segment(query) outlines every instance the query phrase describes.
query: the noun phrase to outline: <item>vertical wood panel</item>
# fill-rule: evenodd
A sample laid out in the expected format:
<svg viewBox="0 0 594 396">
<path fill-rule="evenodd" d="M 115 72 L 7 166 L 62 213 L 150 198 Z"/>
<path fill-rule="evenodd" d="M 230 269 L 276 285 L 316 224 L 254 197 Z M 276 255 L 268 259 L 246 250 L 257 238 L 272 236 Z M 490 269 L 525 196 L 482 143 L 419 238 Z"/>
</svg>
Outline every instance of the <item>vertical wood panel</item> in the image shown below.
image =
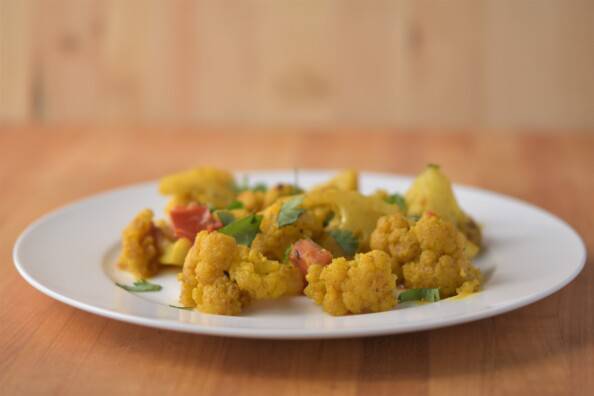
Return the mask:
<svg viewBox="0 0 594 396">
<path fill-rule="evenodd" d="M 22 121 L 31 116 L 33 98 L 32 61 L 31 31 L 32 27 L 32 2 L 28 0 L 0 0 L 0 121 Z"/>
<path fill-rule="evenodd" d="M 594 128 L 594 2 L 587 0 L 455 0 L 377 0 L 369 3 L 361 0 L 247 0 L 239 2 L 228 0 L 53 0 L 0 0 L 0 121 L 15 120 L 97 123 L 181 124 L 282 125 L 289 126 L 336 125 L 360 127 L 505 128 Z"/>
<path fill-rule="evenodd" d="M 487 7 L 486 76 L 488 96 L 486 102 L 487 113 L 486 125 L 514 127 L 538 127 L 579 128 L 594 127 L 594 2 L 587 0 L 528 0 L 524 1 L 502 0 L 490 0 Z"/>
</svg>

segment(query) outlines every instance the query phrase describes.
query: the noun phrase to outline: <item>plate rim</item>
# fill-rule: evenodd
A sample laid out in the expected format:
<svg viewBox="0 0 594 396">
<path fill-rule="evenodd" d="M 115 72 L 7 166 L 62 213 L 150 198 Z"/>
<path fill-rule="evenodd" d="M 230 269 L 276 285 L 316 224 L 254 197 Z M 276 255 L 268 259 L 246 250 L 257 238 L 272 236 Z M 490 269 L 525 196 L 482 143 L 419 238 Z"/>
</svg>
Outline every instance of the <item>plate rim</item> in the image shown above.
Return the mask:
<svg viewBox="0 0 594 396">
<path fill-rule="evenodd" d="M 558 283 L 544 291 L 530 295 L 482 312 L 472 312 L 444 319 L 437 323 L 432 319 L 417 321 L 410 324 L 399 324 L 397 328 L 387 325 L 368 328 L 338 328 L 330 330 L 305 328 L 295 329 L 272 329 L 220 326 L 215 327 L 166 319 L 159 319 L 124 313 L 82 302 L 54 291 L 28 273 L 20 258 L 23 243 L 38 226 L 62 214 L 75 206 L 87 203 L 111 194 L 154 185 L 158 180 L 150 180 L 112 188 L 74 200 L 53 209 L 29 223 L 16 239 L 12 253 L 13 262 L 20 276 L 42 294 L 68 305 L 93 314 L 127 323 L 174 331 L 214 336 L 266 339 L 321 339 L 378 336 L 392 334 L 398 334 L 442 328 L 480 320 L 512 311 L 546 298 L 562 289 L 574 280 L 582 271 L 587 260 L 587 250 L 583 238 L 571 225 L 557 215 L 527 201 L 491 190 L 452 182 L 454 190 L 465 190 L 475 193 L 487 194 L 529 207 L 543 215 L 550 217 L 560 224 L 575 237 L 580 248 L 578 264 L 571 274 Z M 412 182 L 412 176 L 389 172 L 359 171 L 360 177 L 392 177 Z M 287 174 L 293 171 L 289 169 L 250 169 L 233 172 L 235 176 L 252 173 Z M 326 173 L 338 171 L 330 168 L 318 169 L 299 169 L 309 173 Z M 147 301 L 142 302 L 146 304 L 153 304 Z"/>
</svg>

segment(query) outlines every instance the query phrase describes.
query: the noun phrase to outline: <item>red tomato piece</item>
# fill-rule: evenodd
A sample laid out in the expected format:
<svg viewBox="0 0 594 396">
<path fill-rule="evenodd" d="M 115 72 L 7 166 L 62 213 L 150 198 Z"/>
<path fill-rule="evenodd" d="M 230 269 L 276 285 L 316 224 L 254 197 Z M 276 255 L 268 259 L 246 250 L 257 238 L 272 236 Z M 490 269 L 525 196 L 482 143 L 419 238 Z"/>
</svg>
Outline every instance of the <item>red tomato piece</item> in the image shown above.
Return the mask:
<svg viewBox="0 0 594 396">
<path fill-rule="evenodd" d="M 187 206 L 177 206 L 170 211 L 170 215 L 174 230 L 177 237 L 184 237 L 193 241 L 197 233 L 203 230 L 212 231 L 222 227 L 222 223 L 214 218 L 206 205 L 191 204 Z"/>
<path fill-rule="evenodd" d="M 312 265 L 316 264 L 324 266 L 329 264 L 333 258 L 331 253 L 314 242 L 308 239 L 303 239 L 294 243 L 294 244 L 289 254 L 289 260 L 305 275 L 307 274 L 308 268 Z"/>
</svg>

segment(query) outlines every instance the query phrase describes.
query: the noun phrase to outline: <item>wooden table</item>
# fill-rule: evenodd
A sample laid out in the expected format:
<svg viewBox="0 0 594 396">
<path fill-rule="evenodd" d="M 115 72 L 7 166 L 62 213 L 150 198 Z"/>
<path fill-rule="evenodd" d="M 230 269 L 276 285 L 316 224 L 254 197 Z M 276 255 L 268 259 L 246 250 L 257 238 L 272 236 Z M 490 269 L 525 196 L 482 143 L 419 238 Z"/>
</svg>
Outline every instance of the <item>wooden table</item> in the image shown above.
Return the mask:
<svg viewBox="0 0 594 396">
<path fill-rule="evenodd" d="M 31 221 L 49 210 L 94 192 L 156 177 L 168 172 L 199 164 L 211 164 L 233 169 L 280 167 L 349 167 L 413 174 L 428 162 L 439 163 L 456 182 L 475 185 L 526 199 L 566 219 L 583 236 L 590 251 L 594 248 L 594 137 L 581 135 L 539 135 L 401 134 L 313 131 L 303 134 L 277 134 L 248 131 L 229 133 L 222 130 L 174 130 L 6 127 L 0 130 L 0 332 L 0 393 L 6 395 L 42 393 L 61 394 L 236 394 L 371 395 L 584 394 L 594 392 L 594 272 L 590 260 L 579 277 L 563 290 L 535 304 L 501 316 L 459 326 L 410 334 L 372 338 L 317 341 L 276 341 L 232 339 L 168 332 L 114 321 L 74 309 L 40 294 L 19 277 L 12 264 L 11 250 L 18 233 Z"/>
</svg>

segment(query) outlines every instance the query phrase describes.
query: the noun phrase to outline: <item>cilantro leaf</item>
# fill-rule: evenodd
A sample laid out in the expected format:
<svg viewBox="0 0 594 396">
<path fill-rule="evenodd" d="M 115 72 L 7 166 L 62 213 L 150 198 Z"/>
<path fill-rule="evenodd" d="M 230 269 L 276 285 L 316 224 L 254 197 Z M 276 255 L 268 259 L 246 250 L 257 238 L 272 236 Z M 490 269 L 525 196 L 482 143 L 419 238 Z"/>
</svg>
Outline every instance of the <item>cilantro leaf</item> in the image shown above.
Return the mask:
<svg viewBox="0 0 594 396">
<path fill-rule="evenodd" d="M 219 219 L 223 225 L 224 226 L 225 226 L 235 221 L 235 216 L 231 213 L 230 212 L 225 210 L 220 210 L 222 211 L 217 211 L 217 214 Z"/>
<path fill-rule="evenodd" d="M 260 230 L 260 224 L 262 220 L 262 215 L 250 215 L 240 219 L 236 220 L 218 230 L 218 232 L 234 237 L 238 244 L 250 246 L 252 242 Z"/>
<path fill-rule="evenodd" d="M 398 193 L 393 193 L 386 198 L 385 201 L 386 202 L 390 204 L 394 204 L 399 206 L 402 212 L 406 212 L 407 207 L 406 202 L 404 196 Z"/>
<path fill-rule="evenodd" d="M 297 196 L 290 199 L 283 204 L 280 210 L 278 217 L 277 224 L 279 228 L 288 225 L 295 223 L 299 217 L 305 210 L 299 206 L 303 203 L 303 196 Z"/>
<path fill-rule="evenodd" d="M 419 215 L 408 215 L 407 218 L 412 221 L 416 222 L 420 220 L 421 216 Z"/>
<path fill-rule="evenodd" d="M 418 288 L 416 289 L 410 289 L 403 292 L 398 295 L 398 301 L 401 302 L 418 301 L 435 302 L 440 300 L 439 288 Z"/>
<path fill-rule="evenodd" d="M 262 183 L 256 183 L 251 189 L 252 191 L 257 192 L 265 192 L 268 190 L 268 186 L 266 184 Z"/>
<path fill-rule="evenodd" d="M 141 280 L 133 283 L 133 286 L 126 285 L 115 282 L 117 286 L 127 291 L 132 292 L 149 292 L 160 291 L 162 288 L 162 286 L 155 284 L 150 283 L 145 280 Z"/>
<path fill-rule="evenodd" d="M 226 209 L 231 210 L 237 209 L 241 209 L 245 207 L 243 202 L 236 200 L 235 200 L 226 207 Z"/>
<path fill-rule="evenodd" d="M 249 179 L 248 175 L 244 175 L 240 184 L 235 184 L 234 189 L 237 194 L 238 194 L 244 191 L 249 190 Z"/>
<path fill-rule="evenodd" d="M 168 306 L 174 308 L 184 310 L 193 310 L 193 307 L 189 307 L 179 306 L 169 304 Z"/>
<path fill-rule="evenodd" d="M 293 247 L 293 244 L 289 244 L 285 250 L 283 254 L 282 264 L 283 263 L 287 263 L 289 262 L 289 258 Z"/>
<path fill-rule="evenodd" d="M 347 256 L 353 256 L 356 252 L 358 248 L 359 244 L 358 239 L 354 236 L 352 232 L 348 230 L 341 230 L 339 229 L 330 231 L 330 236 L 335 239 L 338 244 Z"/>
</svg>

